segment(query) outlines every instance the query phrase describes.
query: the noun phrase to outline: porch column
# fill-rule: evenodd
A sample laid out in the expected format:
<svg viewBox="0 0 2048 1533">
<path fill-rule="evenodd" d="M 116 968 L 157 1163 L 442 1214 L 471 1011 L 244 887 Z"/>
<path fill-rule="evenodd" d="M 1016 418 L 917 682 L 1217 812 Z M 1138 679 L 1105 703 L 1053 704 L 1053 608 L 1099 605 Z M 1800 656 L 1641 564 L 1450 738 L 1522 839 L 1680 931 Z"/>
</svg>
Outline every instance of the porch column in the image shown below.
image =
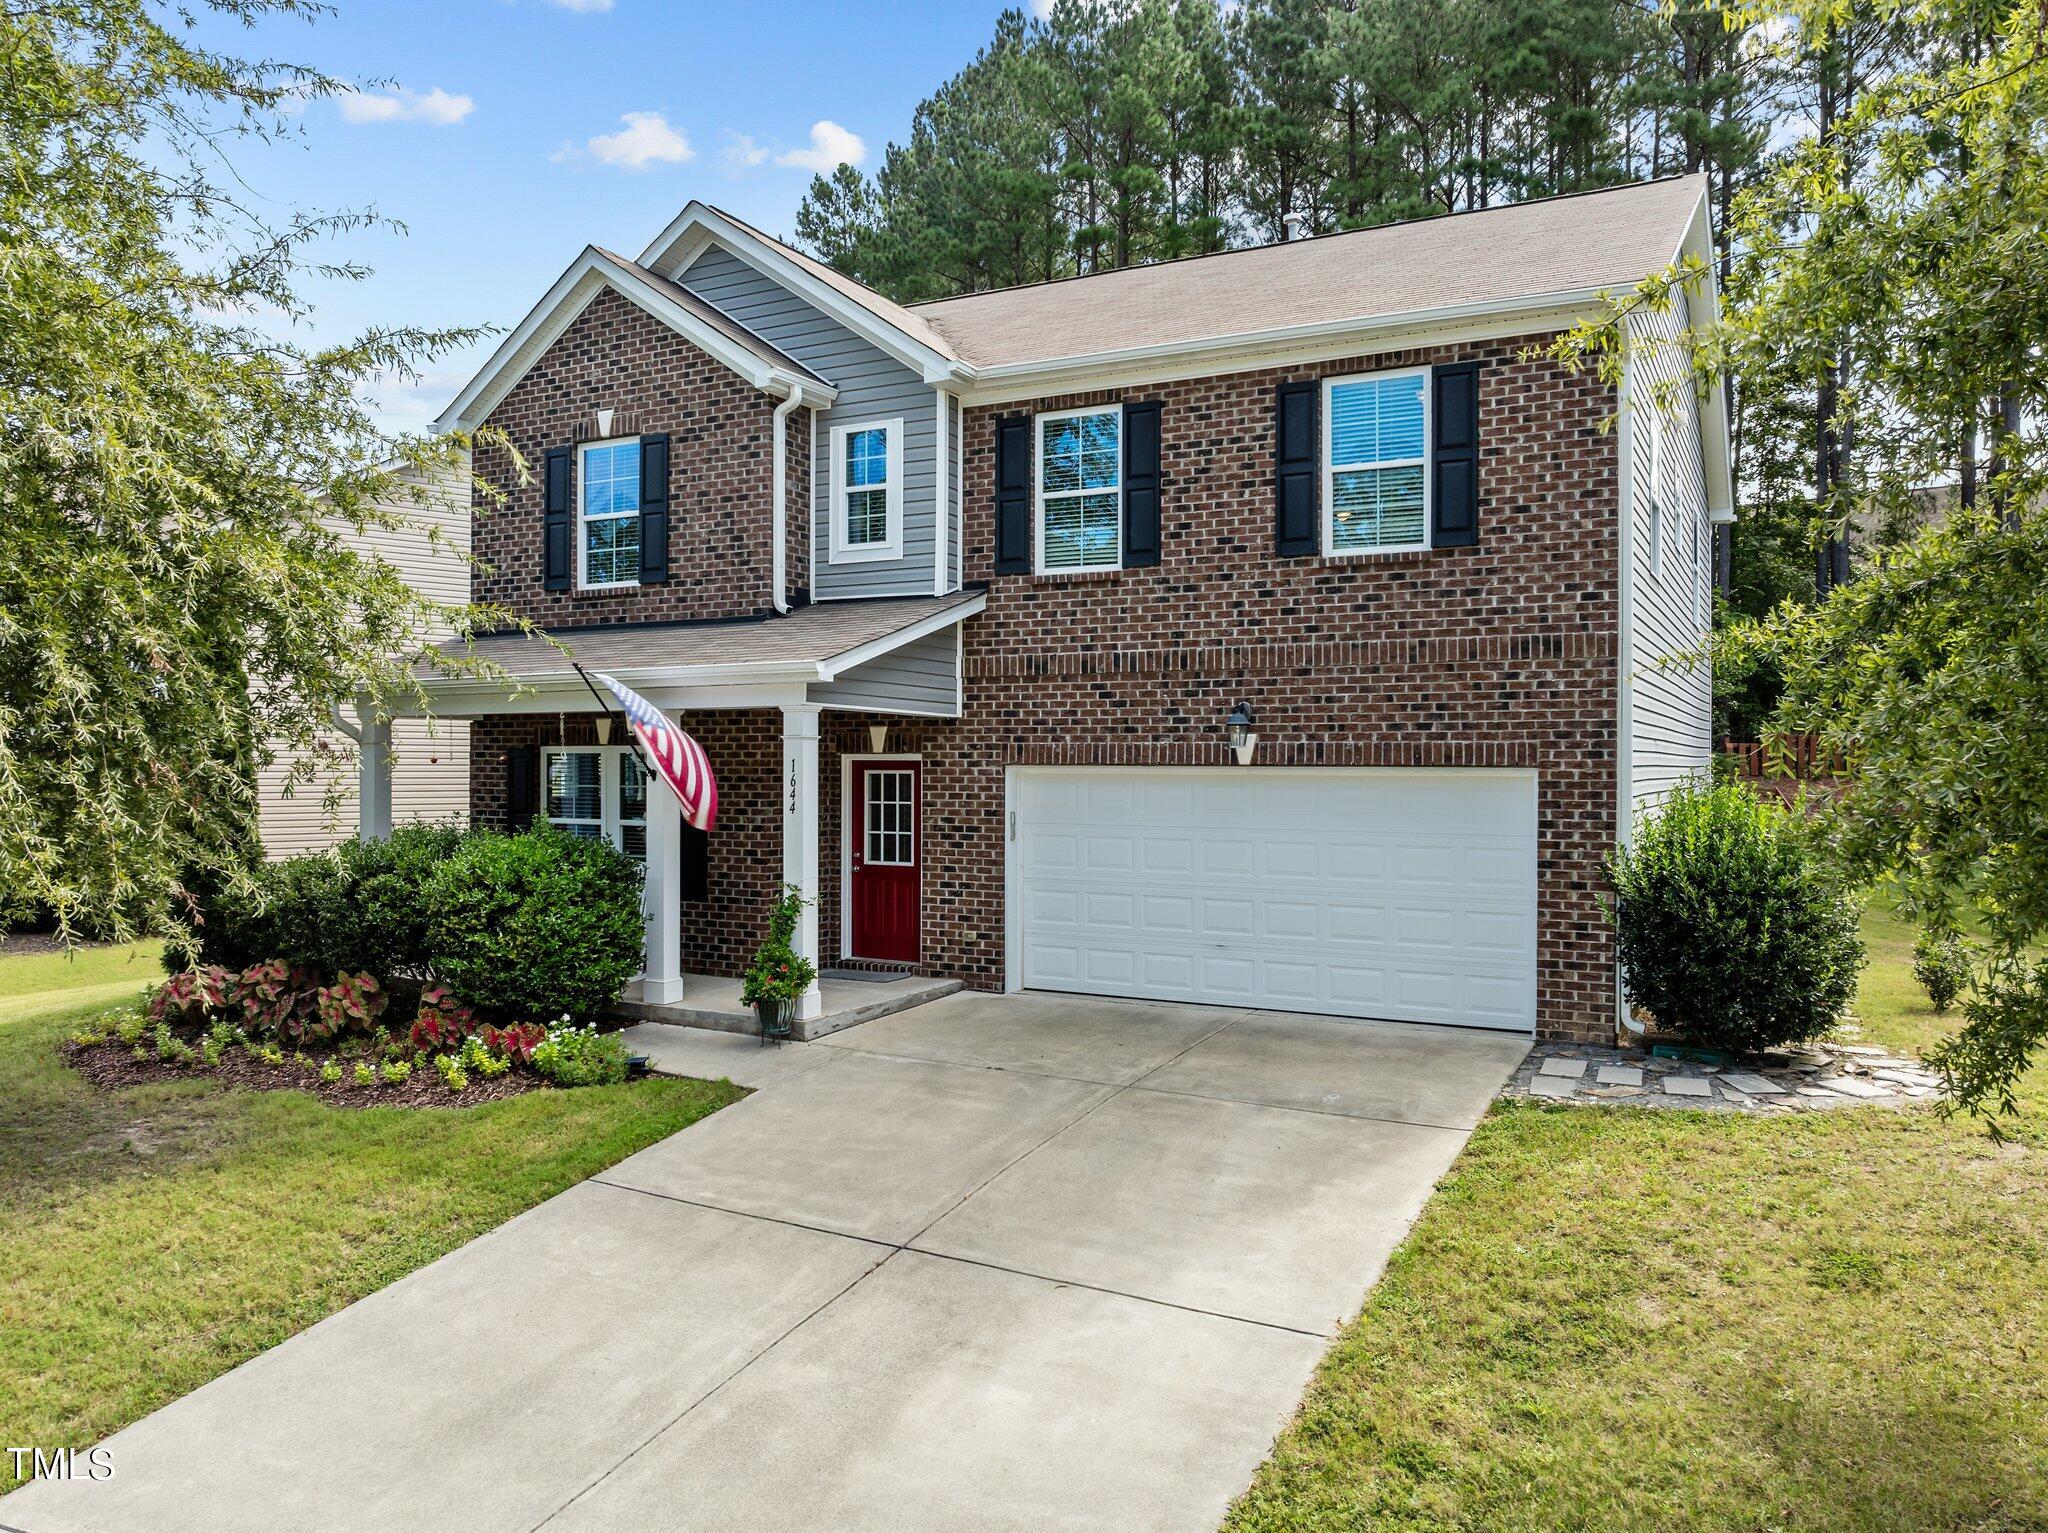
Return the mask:
<svg viewBox="0 0 2048 1533">
<path fill-rule="evenodd" d="M 783 706 L 783 882 L 798 886 L 806 901 L 794 941 L 795 951 L 815 964 L 819 963 L 818 906 L 820 891 L 819 772 L 819 705 L 804 704 Z M 822 998 L 815 980 L 799 1002 L 798 1018 L 808 1020 L 822 1016 Z"/>
<path fill-rule="evenodd" d="M 359 839 L 366 841 L 389 839 L 392 829 L 392 746 L 390 721 L 365 704 L 358 712 L 358 767 Z"/>
<path fill-rule="evenodd" d="M 681 808 L 672 790 L 658 781 L 646 784 L 646 853 L 643 901 L 645 928 L 641 999 L 646 1004 L 677 1004 L 684 998 L 680 932 Z"/>
</svg>

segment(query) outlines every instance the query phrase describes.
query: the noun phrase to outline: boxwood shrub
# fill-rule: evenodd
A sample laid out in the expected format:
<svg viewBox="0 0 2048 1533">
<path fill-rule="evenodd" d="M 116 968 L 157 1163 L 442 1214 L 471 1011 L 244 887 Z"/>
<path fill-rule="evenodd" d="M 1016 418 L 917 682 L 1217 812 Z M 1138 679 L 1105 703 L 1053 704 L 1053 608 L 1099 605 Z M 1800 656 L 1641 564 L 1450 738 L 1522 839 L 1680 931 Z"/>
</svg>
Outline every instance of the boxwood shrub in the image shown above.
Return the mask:
<svg viewBox="0 0 2048 1533">
<path fill-rule="evenodd" d="M 1800 822 L 1737 784 L 1707 788 L 1684 786 L 1638 826 L 1634 841 L 1609 858 L 1614 895 L 1607 909 L 1617 934 L 1627 1000 L 1652 1014 L 1659 1026 L 1701 1046 L 1743 1052 L 1812 1039 L 1836 1023 L 1852 999 L 1863 956 L 1854 903 L 1814 857 Z"/>
<path fill-rule="evenodd" d="M 576 837 L 544 824 L 514 835 L 474 830 L 434 870 L 423 890 L 426 942 L 434 975 L 466 1002 L 505 1020 L 594 1020 L 607 1010 L 642 964 L 641 867 L 602 839 Z"/>
</svg>

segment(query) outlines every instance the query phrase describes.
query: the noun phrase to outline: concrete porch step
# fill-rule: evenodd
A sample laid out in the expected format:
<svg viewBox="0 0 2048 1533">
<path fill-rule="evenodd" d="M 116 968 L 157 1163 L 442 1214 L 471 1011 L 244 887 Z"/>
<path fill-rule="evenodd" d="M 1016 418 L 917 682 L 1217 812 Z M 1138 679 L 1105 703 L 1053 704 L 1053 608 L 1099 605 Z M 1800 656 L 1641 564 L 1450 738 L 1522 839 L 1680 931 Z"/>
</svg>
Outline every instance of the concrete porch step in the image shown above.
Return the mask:
<svg viewBox="0 0 2048 1533">
<path fill-rule="evenodd" d="M 910 976 L 885 982 L 821 979 L 819 987 L 824 1010 L 818 1018 L 796 1023 L 795 1038 L 808 1041 L 954 993 L 964 987 L 958 980 Z M 669 1005 L 622 1000 L 614 1009 L 617 1014 L 636 1020 L 757 1036 L 760 1028 L 752 1009 L 741 1004 L 739 979 L 686 974 L 683 1001 Z"/>
</svg>

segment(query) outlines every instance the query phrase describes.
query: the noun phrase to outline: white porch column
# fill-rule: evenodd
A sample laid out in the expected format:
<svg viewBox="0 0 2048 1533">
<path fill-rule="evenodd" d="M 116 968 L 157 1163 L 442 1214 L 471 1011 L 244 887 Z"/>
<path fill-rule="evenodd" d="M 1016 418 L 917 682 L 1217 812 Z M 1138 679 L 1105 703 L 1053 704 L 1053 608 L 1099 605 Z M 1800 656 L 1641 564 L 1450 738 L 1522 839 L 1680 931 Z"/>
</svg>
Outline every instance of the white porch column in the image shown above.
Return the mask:
<svg viewBox="0 0 2048 1533">
<path fill-rule="evenodd" d="M 649 781 L 646 793 L 646 878 L 643 894 L 645 929 L 641 1000 L 649 1004 L 677 1004 L 683 999 L 680 923 L 681 808 L 672 790 L 659 781 Z"/>
<path fill-rule="evenodd" d="M 804 704 L 783 706 L 783 881 L 798 886 L 806 902 L 794 941 L 795 951 L 815 964 L 819 963 L 818 906 L 820 887 L 819 778 L 819 705 Z M 807 1021 L 823 1015 L 820 989 L 815 980 L 799 1002 L 798 1017 Z"/>
<path fill-rule="evenodd" d="M 359 710 L 358 751 L 359 840 L 367 841 L 389 839 L 392 829 L 392 746 L 390 721 L 365 705 Z"/>
</svg>

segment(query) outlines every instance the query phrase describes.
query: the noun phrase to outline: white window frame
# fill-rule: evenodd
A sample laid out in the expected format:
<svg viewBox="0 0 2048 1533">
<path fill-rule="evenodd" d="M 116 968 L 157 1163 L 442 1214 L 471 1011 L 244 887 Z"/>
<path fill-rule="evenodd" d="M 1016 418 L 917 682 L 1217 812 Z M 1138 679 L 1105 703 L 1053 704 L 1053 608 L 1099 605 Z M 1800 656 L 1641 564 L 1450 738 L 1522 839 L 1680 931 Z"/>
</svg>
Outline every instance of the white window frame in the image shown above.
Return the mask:
<svg viewBox="0 0 2048 1533">
<path fill-rule="evenodd" d="M 1123 468 L 1126 426 L 1122 402 L 1039 413 L 1034 421 L 1032 473 L 1034 506 L 1034 572 L 1039 575 L 1060 576 L 1089 575 L 1122 568 L 1126 507 Z M 1115 493 L 1117 509 L 1114 562 L 1052 568 L 1044 563 L 1047 540 L 1045 530 L 1046 493 L 1044 487 L 1044 440 L 1046 423 L 1114 413 L 1118 420 Z M 1065 500 L 1110 492 L 1100 487 L 1093 489 L 1055 492 L 1053 498 Z"/>
<path fill-rule="evenodd" d="M 902 558 L 905 497 L 903 479 L 904 421 L 903 417 L 833 424 L 831 434 L 831 501 L 829 542 L 833 564 L 894 561 Z M 877 428 L 885 432 L 886 481 L 882 486 L 869 485 L 858 487 L 863 490 L 884 489 L 887 537 L 880 543 L 858 544 L 848 543 L 846 520 L 848 497 L 854 487 L 847 483 L 846 444 L 849 436 Z"/>
<path fill-rule="evenodd" d="M 582 591 L 606 591 L 636 587 L 639 583 L 637 569 L 633 579 L 593 583 L 587 579 L 588 525 L 595 521 L 623 521 L 629 516 L 637 518 L 641 513 L 637 488 L 635 510 L 630 513 L 607 513 L 593 517 L 586 512 L 587 456 L 593 450 L 615 448 L 626 445 L 640 446 L 641 437 L 635 436 L 600 439 L 579 444 L 576 457 L 576 470 L 574 487 L 577 578 L 577 588 Z"/>
<path fill-rule="evenodd" d="M 911 868 L 918 866 L 918 832 L 919 769 L 915 764 L 863 758 L 856 769 L 861 777 L 862 818 L 858 830 L 861 840 L 860 851 L 864 867 Z M 870 795 L 870 778 L 884 773 L 908 779 L 909 793 L 902 806 L 907 811 L 908 825 L 901 833 L 906 837 L 909 853 L 908 859 L 899 862 L 878 861 L 870 855 L 871 837 L 875 833 L 867 822 L 875 805 Z M 883 835 L 900 833 L 883 831 Z"/>
<path fill-rule="evenodd" d="M 1321 398 L 1321 550 L 1325 558 L 1359 558 L 1429 550 L 1433 523 L 1433 475 L 1429 466 L 1433 436 L 1433 401 L 1429 366 L 1422 366 L 1332 376 L 1323 379 Z M 1334 391 L 1343 385 L 1367 381 L 1380 382 L 1413 377 L 1421 380 L 1423 454 L 1418 458 L 1387 459 L 1338 464 L 1334 460 Z M 1376 468 L 1420 467 L 1423 475 L 1422 536 L 1418 542 L 1356 549 L 1337 549 L 1334 540 L 1334 483 L 1337 473 Z"/>
<path fill-rule="evenodd" d="M 600 757 L 600 814 L 598 824 L 602 837 L 622 853 L 626 851 L 623 832 L 626 825 L 638 824 L 645 830 L 645 817 L 629 820 L 621 818 L 622 796 L 622 760 L 633 748 L 622 745 L 584 745 L 543 747 L 540 793 L 540 817 L 553 825 L 590 824 L 588 819 L 559 820 L 548 814 L 549 763 L 558 756 L 592 755 Z"/>
</svg>

